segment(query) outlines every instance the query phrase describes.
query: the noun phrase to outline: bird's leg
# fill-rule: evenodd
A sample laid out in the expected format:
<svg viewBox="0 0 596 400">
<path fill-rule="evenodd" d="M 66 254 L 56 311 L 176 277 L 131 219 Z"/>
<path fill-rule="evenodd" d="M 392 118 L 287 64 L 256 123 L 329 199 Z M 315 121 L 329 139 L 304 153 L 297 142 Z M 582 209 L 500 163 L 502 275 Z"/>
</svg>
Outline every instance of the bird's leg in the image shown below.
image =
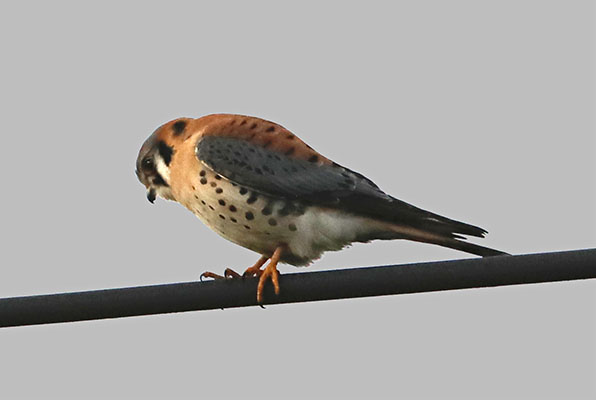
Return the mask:
<svg viewBox="0 0 596 400">
<path fill-rule="evenodd" d="M 262 303 L 263 297 L 263 291 L 266 280 L 270 277 L 273 284 L 276 295 L 279 295 L 280 290 L 279 283 L 279 272 L 277 269 L 277 265 L 281 257 L 283 251 L 283 247 L 279 246 L 281 247 L 277 247 L 270 259 L 269 263 L 260 276 L 257 289 L 257 299 L 258 303 Z"/>
<path fill-rule="evenodd" d="M 262 256 L 253 266 L 246 269 L 242 276 L 244 277 L 257 276 L 261 276 L 263 272 L 264 271 L 260 269 L 265 263 L 265 262 L 270 258 L 266 256 Z"/>
</svg>

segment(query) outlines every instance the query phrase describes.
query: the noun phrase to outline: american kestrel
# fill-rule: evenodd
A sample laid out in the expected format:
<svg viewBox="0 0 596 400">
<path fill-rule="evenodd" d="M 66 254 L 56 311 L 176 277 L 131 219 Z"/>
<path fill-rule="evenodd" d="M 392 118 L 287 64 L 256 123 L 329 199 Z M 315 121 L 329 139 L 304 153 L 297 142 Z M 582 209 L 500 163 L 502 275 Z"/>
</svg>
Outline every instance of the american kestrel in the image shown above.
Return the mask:
<svg viewBox="0 0 596 400">
<path fill-rule="evenodd" d="M 196 119 L 180 118 L 162 125 L 142 145 L 136 163 L 136 174 L 147 189 L 147 198 L 152 204 L 157 196 L 181 203 L 209 227 L 228 240 L 261 254 L 260 258 L 243 276 L 260 276 L 256 298 L 261 303 L 266 280 L 270 277 L 277 295 L 279 291 L 277 263 L 282 262 L 298 266 L 307 265 L 327 251 L 339 250 L 354 242 L 368 242 L 372 240 L 406 239 L 434 244 L 482 256 L 502 255 L 506 253 L 467 242 L 463 235 L 483 237 L 487 232 L 481 228 L 446 218 L 403 202 L 385 193 L 369 179 L 322 156 L 288 130 L 278 124 L 255 117 L 227 114 L 215 114 Z M 241 276 L 228 268 L 224 274 L 227 278 Z M 221 277 L 207 271 L 203 276 Z M 270 263 L 262 269 L 268 259 Z"/>
</svg>

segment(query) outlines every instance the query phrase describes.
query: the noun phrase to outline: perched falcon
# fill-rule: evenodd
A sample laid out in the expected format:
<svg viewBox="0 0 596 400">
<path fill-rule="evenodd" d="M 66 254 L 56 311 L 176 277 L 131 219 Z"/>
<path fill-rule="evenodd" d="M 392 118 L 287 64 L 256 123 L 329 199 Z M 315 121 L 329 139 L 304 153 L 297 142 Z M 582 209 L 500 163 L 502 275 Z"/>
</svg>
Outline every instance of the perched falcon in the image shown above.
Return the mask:
<svg viewBox="0 0 596 400">
<path fill-rule="evenodd" d="M 256 298 L 261 303 L 264 284 L 270 278 L 277 294 L 279 290 L 277 263 L 282 262 L 298 266 L 306 265 L 318 258 L 326 251 L 339 250 L 353 242 L 368 242 L 372 240 L 404 239 L 435 244 L 482 256 L 492 256 L 506 253 L 466 242 L 463 235 L 483 237 L 486 231 L 478 227 L 452 220 L 405 203 L 385 193 L 371 180 L 356 172 L 335 163 L 318 153 L 292 133 L 278 124 L 255 117 L 225 114 L 215 114 L 196 119 L 180 118 L 162 125 L 143 144 L 136 163 L 136 174 L 147 189 L 147 198 L 152 204 L 157 196 L 181 203 L 212 229 L 228 240 L 262 254 L 256 264 L 246 270 L 243 276 L 260 276 Z M 225 276 L 241 276 L 231 270 L 226 270 Z M 221 277 L 207 271 L 204 276 Z M 270 263 L 262 269 L 268 259 Z"/>
</svg>

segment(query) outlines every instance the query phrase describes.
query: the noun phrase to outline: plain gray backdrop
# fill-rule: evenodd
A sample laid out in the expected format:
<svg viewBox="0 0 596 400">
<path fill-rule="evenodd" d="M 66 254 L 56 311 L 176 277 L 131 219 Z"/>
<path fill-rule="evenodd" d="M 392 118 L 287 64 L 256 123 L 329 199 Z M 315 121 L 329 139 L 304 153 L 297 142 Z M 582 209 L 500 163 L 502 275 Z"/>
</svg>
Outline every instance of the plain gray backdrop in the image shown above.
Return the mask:
<svg viewBox="0 0 596 400">
<path fill-rule="evenodd" d="M 490 233 L 482 244 L 518 254 L 594 247 L 596 243 L 595 6 L 593 1 L 497 1 L 307 2 L 95 2 L 3 2 L 0 7 L 2 156 L 0 297 L 4 297 L 197 280 L 203 270 L 244 269 L 259 256 L 220 238 L 177 203 L 160 201 L 151 206 L 133 171 L 139 146 L 156 127 L 174 118 L 224 112 L 261 116 L 286 126 L 323 154 L 367 176 L 396 197 L 441 214 L 485 227 Z M 4 329 L 0 331 L 0 398 L 10 398 L 230 398 L 593 399 L 596 395 L 596 281 L 570 282 L 253 308 Z M 462 258 L 468 255 L 434 246 L 394 241 L 360 245 L 322 257 L 310 270 Z M 281 272 L 296 272 L 295 267 L 281 266 Z"/>
</svg>

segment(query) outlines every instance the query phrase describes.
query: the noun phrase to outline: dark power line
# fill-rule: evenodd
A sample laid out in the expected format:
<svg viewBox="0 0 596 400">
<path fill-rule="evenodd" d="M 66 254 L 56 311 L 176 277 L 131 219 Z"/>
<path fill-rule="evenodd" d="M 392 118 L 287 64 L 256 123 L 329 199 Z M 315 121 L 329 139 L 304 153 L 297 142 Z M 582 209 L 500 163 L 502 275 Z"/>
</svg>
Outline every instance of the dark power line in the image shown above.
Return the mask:
<svg viewBox="0 0 596 400">
<path fill-rule="evenodd" d="M 414 264 L 334 270 L 319 272 L 284 274 L 280 276 L 281 294 L 275 297 L 270 282 L 266 287 L 264 304 L 275 304 L 435 291 L 596 278 L 596 249 L 512 256 L 504 256 Z M 200 310 L 252 306 L 256 305 L 256 278 L 199 282 L 194 282 L 57 294 L 0 299 L 0 327 L 53 323 Z"/>
</svg>

